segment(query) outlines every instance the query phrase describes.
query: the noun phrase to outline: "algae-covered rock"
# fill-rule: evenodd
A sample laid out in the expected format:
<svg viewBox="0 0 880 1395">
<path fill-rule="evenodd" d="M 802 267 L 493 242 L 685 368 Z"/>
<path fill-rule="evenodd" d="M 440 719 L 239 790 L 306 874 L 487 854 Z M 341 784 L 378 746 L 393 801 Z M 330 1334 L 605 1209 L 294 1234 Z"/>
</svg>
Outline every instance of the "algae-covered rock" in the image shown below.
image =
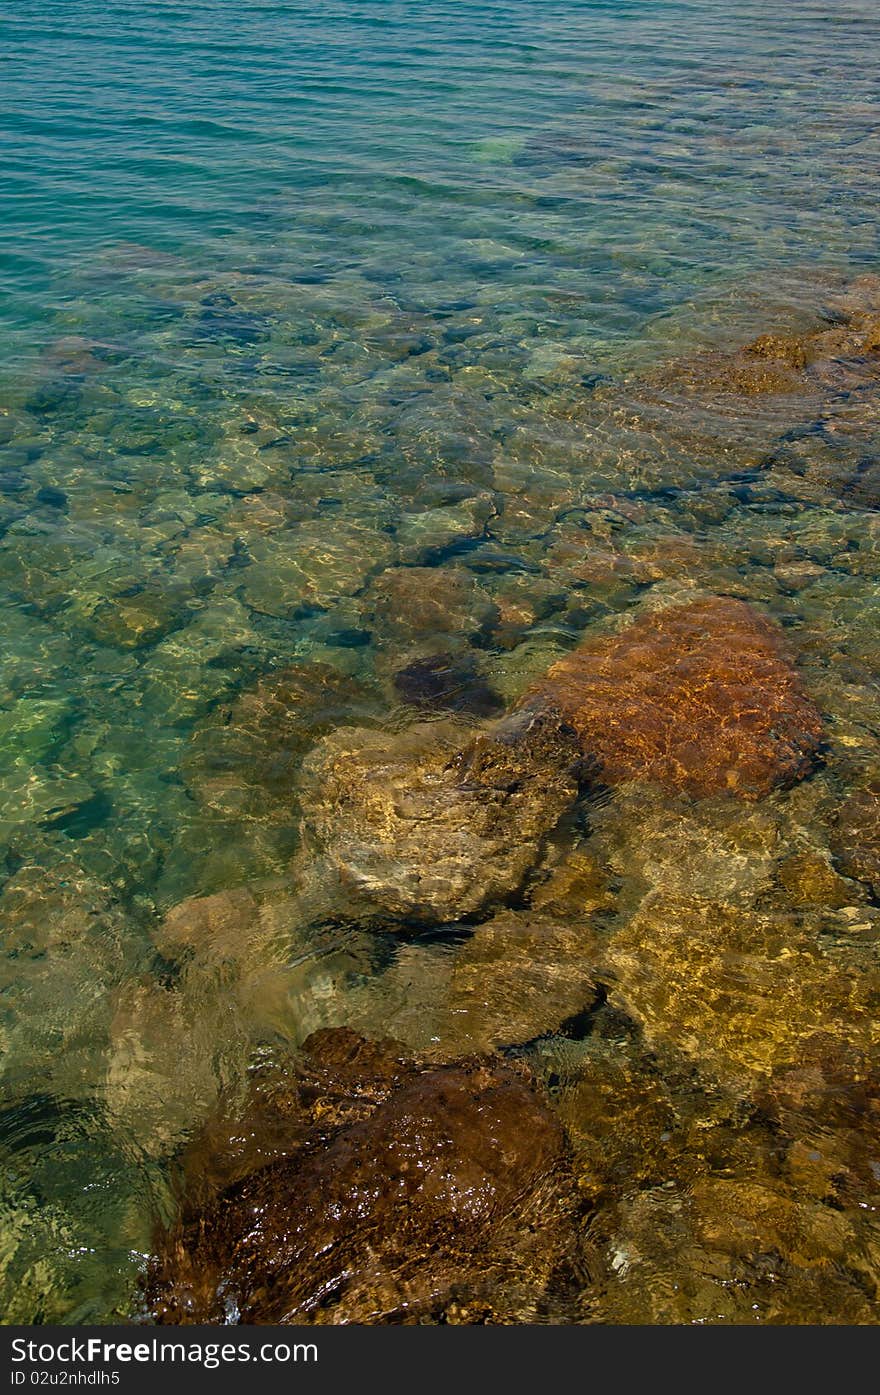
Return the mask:
<svg viewBox="0 0 880 1395">
<path fill-rule="evenodd" d="M 353 727 L 330 734 L 304 761 L 302 798 L 304 855 L 314 867 L 315 858 L 346 887 L 391 916 L 427 922 L 462 919 L 501 903 L 519 890 L 540 856 L 542 845 L 577 794 L 582 771 L 576 740 L 570 728 L 551 714 L 523 713 L 468 741 L 466 731 L 449 724 L 418 724 L 397 736 Z"/>
<path fill-rule="evenodd" d="M 300 1108 L 287 1104 L 293 1150 L 240 1178 L 162 1239 L 146 1283 L 147 1304 L 159 1323 L 242 1322 L 311 1322 L 323 1324 L 441 1319 L 444 1310 L 491 1297 L 490 1311 L 506 1299 L 524 1321 L 565 1254 L 559 1223 L 572 1198 L 566 1195 L 566 1153 L 562 1129 L 523 1070 L 473 1060 L 422 1071 L 409 1066 L 391 1051 L 364 1054 L 351 1032 L 320 1034 L 307 1043 L 318 1058 L 318 1075 L 305 1078 Z M 324 1127 L 310 1130 L 311 1147 L 295 1148 L 316 1112 Z M 306 1103 L 317 1091 L 328 1099 L 328 1113 Z M 356 1097 L 355 1110 L 340 1108 L 340 1096 Z"/>
<path fill-rule="evenodd" d="M 775 786 L 790 784 L 808 773 L 822 734 L 821 716 L 802 688 L 778 628 L 744 602 L 722 597 L 708 597 L 642 614 L 617 634 L 589 640 L 553 666 L 528 703 L 555 707 L 575 727 L 585 750 L 599 761 L 602 778 L 612 784 L 634 779 L 651 781 L 698 797 L 725 791 L 747 799 L 759 799 Z"/>
</svg>

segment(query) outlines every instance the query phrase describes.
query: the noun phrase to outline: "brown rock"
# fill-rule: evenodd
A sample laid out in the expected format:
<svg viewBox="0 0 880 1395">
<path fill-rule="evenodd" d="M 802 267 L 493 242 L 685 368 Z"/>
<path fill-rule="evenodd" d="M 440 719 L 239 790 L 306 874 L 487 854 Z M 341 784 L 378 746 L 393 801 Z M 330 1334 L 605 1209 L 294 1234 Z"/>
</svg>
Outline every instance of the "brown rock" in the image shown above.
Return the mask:
<svg viewBox="0 0 880 1395">
<path fill-rule="evenodd" d="M 857 376 L 862 379 L 876 369 L 871 360 L 880 347 L 880 321 L 869 294 L 867 303 L 859 303 L 859 298 L 840 301 L 836 311 L 836 323 L 829 325 L 828 320 L 802 333 L 764 333 L 746 345 L 731 351 L 709 350 L 669 365 L 657 375 L 661 385 L 696 393 L 731 394 L 745 397 L 810 391 L 833 385 L 840 377 L 840 366 L 858 366 L 860 360 L 868 360 Z"/>
<path fill-rule="evenodd" d="M 801 374 L 793 368 L 789 356 L 779 358 L 751 347 L 733 352 L 710 350 L 669 366 L 657 375 L 658 386 L 690 394 L 733 395 L 743 397 L 790 394 L 800 391 L 803 386 Z M 772 342 L 772 336 L 764 336 L 758 343 Z"/>
<path fill-rule="evenodd" d="M 788 785 L 807 774 L 822 734 L 820 714 L 802 689 L 778 628 L 742 601 L 712 596 L 643 615 L 618 634 L 589 641 L 552 667 L 529 705 L 553 705 L 574 727 L 587 754 L 597 758 L 605 781 L 648 780 L 698 797 L 725 791 L 746 799 L 759 799 L 777 785 Z"/>
<path fill-rule="evenodd" d="M 798 370 L 803 369 L 807 363 L 807 355 L 802 338 L 792 335 L 786 336 L 771 334 L 763 334 L 745 347 L 743 352 L 759 358 L 776 361 Z"/>
<path fill-rule="evenodd" d="M 371 1088 L 375 1107 L 366 1116 L 340 1126 L 290 1155 L 277 1158 L 230 1185 L 212 1202 L 162 1238 L 146 1284 L 148 1306 L 159 1323 L 410 1322 L 468 1310 L 469 1301 L 485 1315 L 487 1279 L 493 1278 L 493 1300 L 506 1276 L 514 1305 L 527 1303 L 560 1265 L 558 1220 L 567 1158 L 562 1130 L 527 1076 L 518 1069 L 473 1060 L 426 1071 L 402 1064 L 383 1046 L 374 1060 L 351 1033 L 321 1033 L 313 1078 L 300 1092 L 303 1101 L 334 1077 L 334 1056 L 342 1057 L 336 1093 L 351 1092 L 366 1074 L 360 1108 L 369 1109 Z M 292 1110 L 290 1123 L 297 1145 L 302 1134 L 303 1111 Z"/>
</svg>

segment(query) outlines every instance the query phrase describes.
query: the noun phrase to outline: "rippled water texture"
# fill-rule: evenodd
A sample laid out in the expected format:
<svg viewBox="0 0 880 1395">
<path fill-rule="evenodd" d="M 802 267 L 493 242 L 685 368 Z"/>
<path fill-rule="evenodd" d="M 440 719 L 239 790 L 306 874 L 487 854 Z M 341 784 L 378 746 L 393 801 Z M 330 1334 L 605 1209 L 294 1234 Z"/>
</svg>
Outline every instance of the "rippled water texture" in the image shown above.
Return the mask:
<svg viewBox="0 0 880 1395">
<path fill-rule="evenodd" d="M 279 1071 L 316 1027 L 347 1025 L 437 1063 L 492 1049 L 529 1065 L 562 1123 L 577 1202 L 546 1227 L 582 1249 L 565 1286 L 540 1256 L 472 1306 L 420 1308 L 438 1320 L 602 1322 L 874 1322 L 880 1270 L 880 1072 L 876 1058 L 880 865 L 877 224 L 880 22 L 873 0 L 434 1 L 0 0 L 2 336 L 0 343 L 0 872 L 2 880 L 0 1308 L 6 1321 L 131 1321 L 157 1222 L 175 1218 L 185 1150 L 208 1121 L 243 1098 L 248 1065 Z M 756 741 L 742 787 L 699 783 L 700 741 L 665 772 L 628 750 L 613 781 L 587 778 L 579 800 L 531 754 L 524 808 L 461 892 L 431 884 L 434 866 L 389 870 L 395 821 L 447 778 L 445 761 L 522 700 L 553 664 L 584 641 L 602 655 L 625 616 L 645 627 L 695 599 L 730 632 L 785 634 L 779 730 L 800 723 L 786 771 Z M 386 841 L 364 861 L 360 817 Z M 596 697 L 574 694 L 571 710 L 594 721 Z M 466 836 L 480 814 L 470 785 Z"/>
</svg>

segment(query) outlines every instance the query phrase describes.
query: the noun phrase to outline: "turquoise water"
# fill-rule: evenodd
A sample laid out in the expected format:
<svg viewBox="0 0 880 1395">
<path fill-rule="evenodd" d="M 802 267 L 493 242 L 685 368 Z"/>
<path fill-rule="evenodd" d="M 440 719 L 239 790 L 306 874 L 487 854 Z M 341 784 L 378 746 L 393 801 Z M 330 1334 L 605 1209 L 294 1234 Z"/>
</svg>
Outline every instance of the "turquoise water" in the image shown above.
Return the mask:
<svg viewBox="0 0 880 1395">
<path fill-rule="evenodd" d="M 856 393 L 823 406 L 828 431 L 807 433 L 819 409 L 799 401 L 677 401 L 644 386 L 662 365 L 712 347 L 731 348 L 764 331 L 806 328 L 855 277 L 877 270 L 880 15 L 870 0 L 695 0 L 319 3 L 23 0 L 0 6 L 2 337 L 0 341 L 0 835 L 3 877 L 4 1199 L 0 1277 L 7 1321 L 126 1319 L 157 1206 L 167 1205 L 167 1163 L 224 1088 L 233 1090 L 255 1042 L 300 1040 L 309 1026 L 347 1011 L 314 1007 L 384 966 L 356 934 L 334 974 L 308 978 L 308 947 L 235 996 L 218 970 L 178 983 L 154 940 L 162 916 L 187 897 L 284 882 L 298 842 L 292 783 L 301 755 L 327 726 L 406 721 L 394 673 L 427 653 L 468 653 L 503 704 L 593 625 L 633 604 L 648 586 L 682 580 L 759 602 L 803 637 L 814 688 L 839 740 L 836 797 L 880 766 L 875 700 L 876 513 L 801 490 L 745 497 L 734 483 L 785 436 L 804 459 L 856 464 L 871 452 L 877 402 Z M 619 573 L 573 588 L 563 549 L 576 530 L 595 550 L 618 545 L 654 559 L 654 572 Z M 425 590 L 455 585 L 448 626 L 420 616 Z M 815 569 L 805 590 L 773 570 L 781 560 Z M 826 812 L 802 815 L 820 841 Z M 295 907 L 285 923 L 292 945 L 302 931 Z"/>
</svg>

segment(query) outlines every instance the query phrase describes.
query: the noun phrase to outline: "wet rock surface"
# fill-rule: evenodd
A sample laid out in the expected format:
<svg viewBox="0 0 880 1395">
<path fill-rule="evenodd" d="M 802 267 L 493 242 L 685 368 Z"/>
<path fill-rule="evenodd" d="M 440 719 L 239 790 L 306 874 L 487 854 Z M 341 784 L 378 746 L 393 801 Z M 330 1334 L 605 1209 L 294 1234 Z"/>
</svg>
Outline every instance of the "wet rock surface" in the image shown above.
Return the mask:
<svg viewBox="0 0 880 1395">
<path fill-rule="evenodd" d="M 270 1108 L 283 1122 L 287 1139 L 267 1145 L 286 1154 L 247 1172 L 164 1239 L 146 1283 L 146 1302 L 155 1319 L 161 1323 L 240 1322 L 369 1322 L 522 1320 L 539 1313 L 551 1274 L 558 1274 L 572 1242 L 563 1220 L 572 1214 L 575 1199 L 566 1175 L 566 1149 L 562 1129 L 526 1072 L 477 1059 L 421 1071 L 401 1058 L 391 1043 L 369 1044 L 350 1031 L 320 1033 L 306 1043 L 306 1071 Z"/>
<path fill-rule="evenodd" d="M 759 799 L 775 786 L 791 783 L 808 773 L 823 733 L 820 715 L 804 691 L 790 661 L 780 630 L 750 606 L 728 597 L 709 597 L 643 614 L 614 636 L 587 642 L 551 668 L 532 703 L 553 705 L 576 729 L 585 751 L 597 759 L 602 779 L 612 784 L 634 779 L 652 781 L 699 797 L 726 791 L 747 799 Z"/>
</svg>

